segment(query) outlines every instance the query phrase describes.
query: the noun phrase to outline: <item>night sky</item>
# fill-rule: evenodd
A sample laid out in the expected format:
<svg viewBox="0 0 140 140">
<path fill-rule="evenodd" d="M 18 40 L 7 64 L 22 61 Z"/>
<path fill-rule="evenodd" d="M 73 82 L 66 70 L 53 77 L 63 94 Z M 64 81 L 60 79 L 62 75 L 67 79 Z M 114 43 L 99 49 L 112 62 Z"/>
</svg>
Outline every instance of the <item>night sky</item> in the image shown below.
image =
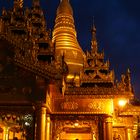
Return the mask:
<svg viewBox="0 0 140 140">
<path fill-rule="evenodd" d="M 140 98 L 140 59 L 140 5 L 140 1 L 138 0 L 82 0 L 69 0 L 73 8 L 74 14 L 75 23 L 79 42 L 83 50 L 90 49 L 91 33 L 91 28 L 93 21 L 94 16 L 94 20 L 97 30 L 97 37 L 98 43 L 100 50 L 104 50 L 105 54 L 105 58 L 110 60 L 111 65 L 111 69 L 115 70 L 116 79 L 120 79 L 121 74 L 125 73 L 128 67 L 131 71 L 132 83 L 136 96 Z M 53 29 L 54 22 L 56 10 L 59 4 L 59 0 L 41 0 L 41 5 L 44 11 L 46 17 L 47 23 L 47 27 Z M 9 8 L 12 7 L 12 0 L 0 0 L 0 9 L 3 7 Z M 25 0 L 24 7 L 31 6 L 31 0 Z"/>
</svg>

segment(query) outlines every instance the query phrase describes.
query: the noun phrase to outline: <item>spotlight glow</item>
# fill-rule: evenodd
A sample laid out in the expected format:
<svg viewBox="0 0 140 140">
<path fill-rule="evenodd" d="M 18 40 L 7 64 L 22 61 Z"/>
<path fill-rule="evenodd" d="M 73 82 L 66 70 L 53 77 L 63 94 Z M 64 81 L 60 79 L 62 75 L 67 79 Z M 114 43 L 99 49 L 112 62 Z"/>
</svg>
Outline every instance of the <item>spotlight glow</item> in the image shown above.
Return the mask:
<svg viewBox="0 0 140 140">
<path fill-rule="evenodd" d="M 127 101 L 128 100 L 122 99 L 120 99 L 118 103 L 120 107 L 121 106 L 122 107 L 126 105 Z"/>
<path fill-rule="evenodd" d="M 78 121 L 77 123 L 76 121 L 74 124 L 75 127 L 78 127 L 79 125 Z"/>
</svg>

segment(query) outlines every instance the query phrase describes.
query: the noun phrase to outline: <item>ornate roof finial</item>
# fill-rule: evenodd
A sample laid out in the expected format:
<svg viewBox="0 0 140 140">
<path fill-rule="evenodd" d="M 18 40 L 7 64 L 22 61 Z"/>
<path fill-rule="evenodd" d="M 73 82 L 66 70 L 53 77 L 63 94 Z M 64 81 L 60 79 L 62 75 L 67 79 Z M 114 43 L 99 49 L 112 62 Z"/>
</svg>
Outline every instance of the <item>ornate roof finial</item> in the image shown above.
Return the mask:
<svg viewBox="0 0 140 140">
<path fill-rule="evenodd" d="M 33 3 L 33 7 L 36 6 L 40 6 L 40 0 L 33 0 L 32 3 Z"/>
<path fill-rule="evenodd" d="M 127 74 L 130 74 L 130 69 L 128 67 L 127 72 Z"/>
<path fill-rule="evenodd" d="M 23 8 L 23 0 L 14 0 L 14 8 Z"/>
<path fill-rule="evenodd" d="M 95 19 L 93 15 L 93 19 L 92 28 L 92 33 L 95 33 L 95 38 L 96 36 L 96 30 L 95 23 Z"/>
<path fill-rule="evenodd" d="M 127 87 L 128 91 L 132 91 L 131 78 L 130 73 L 131 75 L 130 70 L 128 67 L 126 74 L 125 82 L 126 82 Z"/>
<path fill-rule="evenodd" d="M 93 19 L 93 23 L 91 31 L 92 33 L 92 37 L 91 44 L 91 48 L 93 52 L 97 52 L 98 50 L 97 44 L 96 33 L 96 28 L 94 22 L 94 16 Z"/>
<path fill-rule="evenodd" d="M 65 1 L 65 0 L 60 0 L 60 2 Z M 66 0 L 67 1 L 69 2 L 69 0 Z"/>
</svg>

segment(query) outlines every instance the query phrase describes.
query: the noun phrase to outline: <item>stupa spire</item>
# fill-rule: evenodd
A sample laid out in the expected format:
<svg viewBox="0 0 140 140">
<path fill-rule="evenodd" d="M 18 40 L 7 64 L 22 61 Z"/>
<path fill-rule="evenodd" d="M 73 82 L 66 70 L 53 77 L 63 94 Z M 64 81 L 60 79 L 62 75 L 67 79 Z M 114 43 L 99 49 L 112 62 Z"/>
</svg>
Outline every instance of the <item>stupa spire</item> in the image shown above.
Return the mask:
<svg viewBox="0 0 140 140">
<path fill-rule="evenodd" d="M 61 58 L 64 53 L 65 57 L 65 62 L 68 64 L 69 72 L 72 75 L 79 74 L 81 69 L 83 68 L 83 64 L 84 54 L 77 40 L 77 35 L 74 22 L 73 14 L 73 10 L 70 4 L 69 0 L 61 0 L 59 6 L 58 6 L 56 15 L 55 24 L 53 32 L 53 42 L 55 43 L 56 49 L 56 53 L 57 59 Z"/>
<path fill-rule="evenodd" d="M 73 11 L 71 6 L 69 2 L 69 0 L 60 0 L 60 4 L 57 10 L 57 14 L 61 14 L 66 13 L 64 14 L 69 14 L 73 15 Z"/>
</svg>

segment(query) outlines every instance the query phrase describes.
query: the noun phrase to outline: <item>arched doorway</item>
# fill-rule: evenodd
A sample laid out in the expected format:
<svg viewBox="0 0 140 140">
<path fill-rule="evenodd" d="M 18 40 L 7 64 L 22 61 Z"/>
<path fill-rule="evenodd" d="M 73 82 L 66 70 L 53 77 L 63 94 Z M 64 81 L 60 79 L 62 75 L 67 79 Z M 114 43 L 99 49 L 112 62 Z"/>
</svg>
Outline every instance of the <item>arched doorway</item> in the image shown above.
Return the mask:
<svg viewBox="0 0 140 140">
<path fill-rule="evenodd" d="M 92 133 L 90 128 L 82 127 L 84 128 L 64 128 L 63 130 L 59 135 L 59 139 L 62 140 L 92 140 Z"/>
<path fill-rule="evenodd" d="M 54 130 L 55 133 L 53 139 L 56 140 L 98 140 L 98 127 L 96 122 L 94 121 L 85 121 L 77 120 L 73 120 L 71 121 L 61 121 L 61 122 L 59 121 L 55 122 L 55 126 L 57 126 Z"/>
</svg>

